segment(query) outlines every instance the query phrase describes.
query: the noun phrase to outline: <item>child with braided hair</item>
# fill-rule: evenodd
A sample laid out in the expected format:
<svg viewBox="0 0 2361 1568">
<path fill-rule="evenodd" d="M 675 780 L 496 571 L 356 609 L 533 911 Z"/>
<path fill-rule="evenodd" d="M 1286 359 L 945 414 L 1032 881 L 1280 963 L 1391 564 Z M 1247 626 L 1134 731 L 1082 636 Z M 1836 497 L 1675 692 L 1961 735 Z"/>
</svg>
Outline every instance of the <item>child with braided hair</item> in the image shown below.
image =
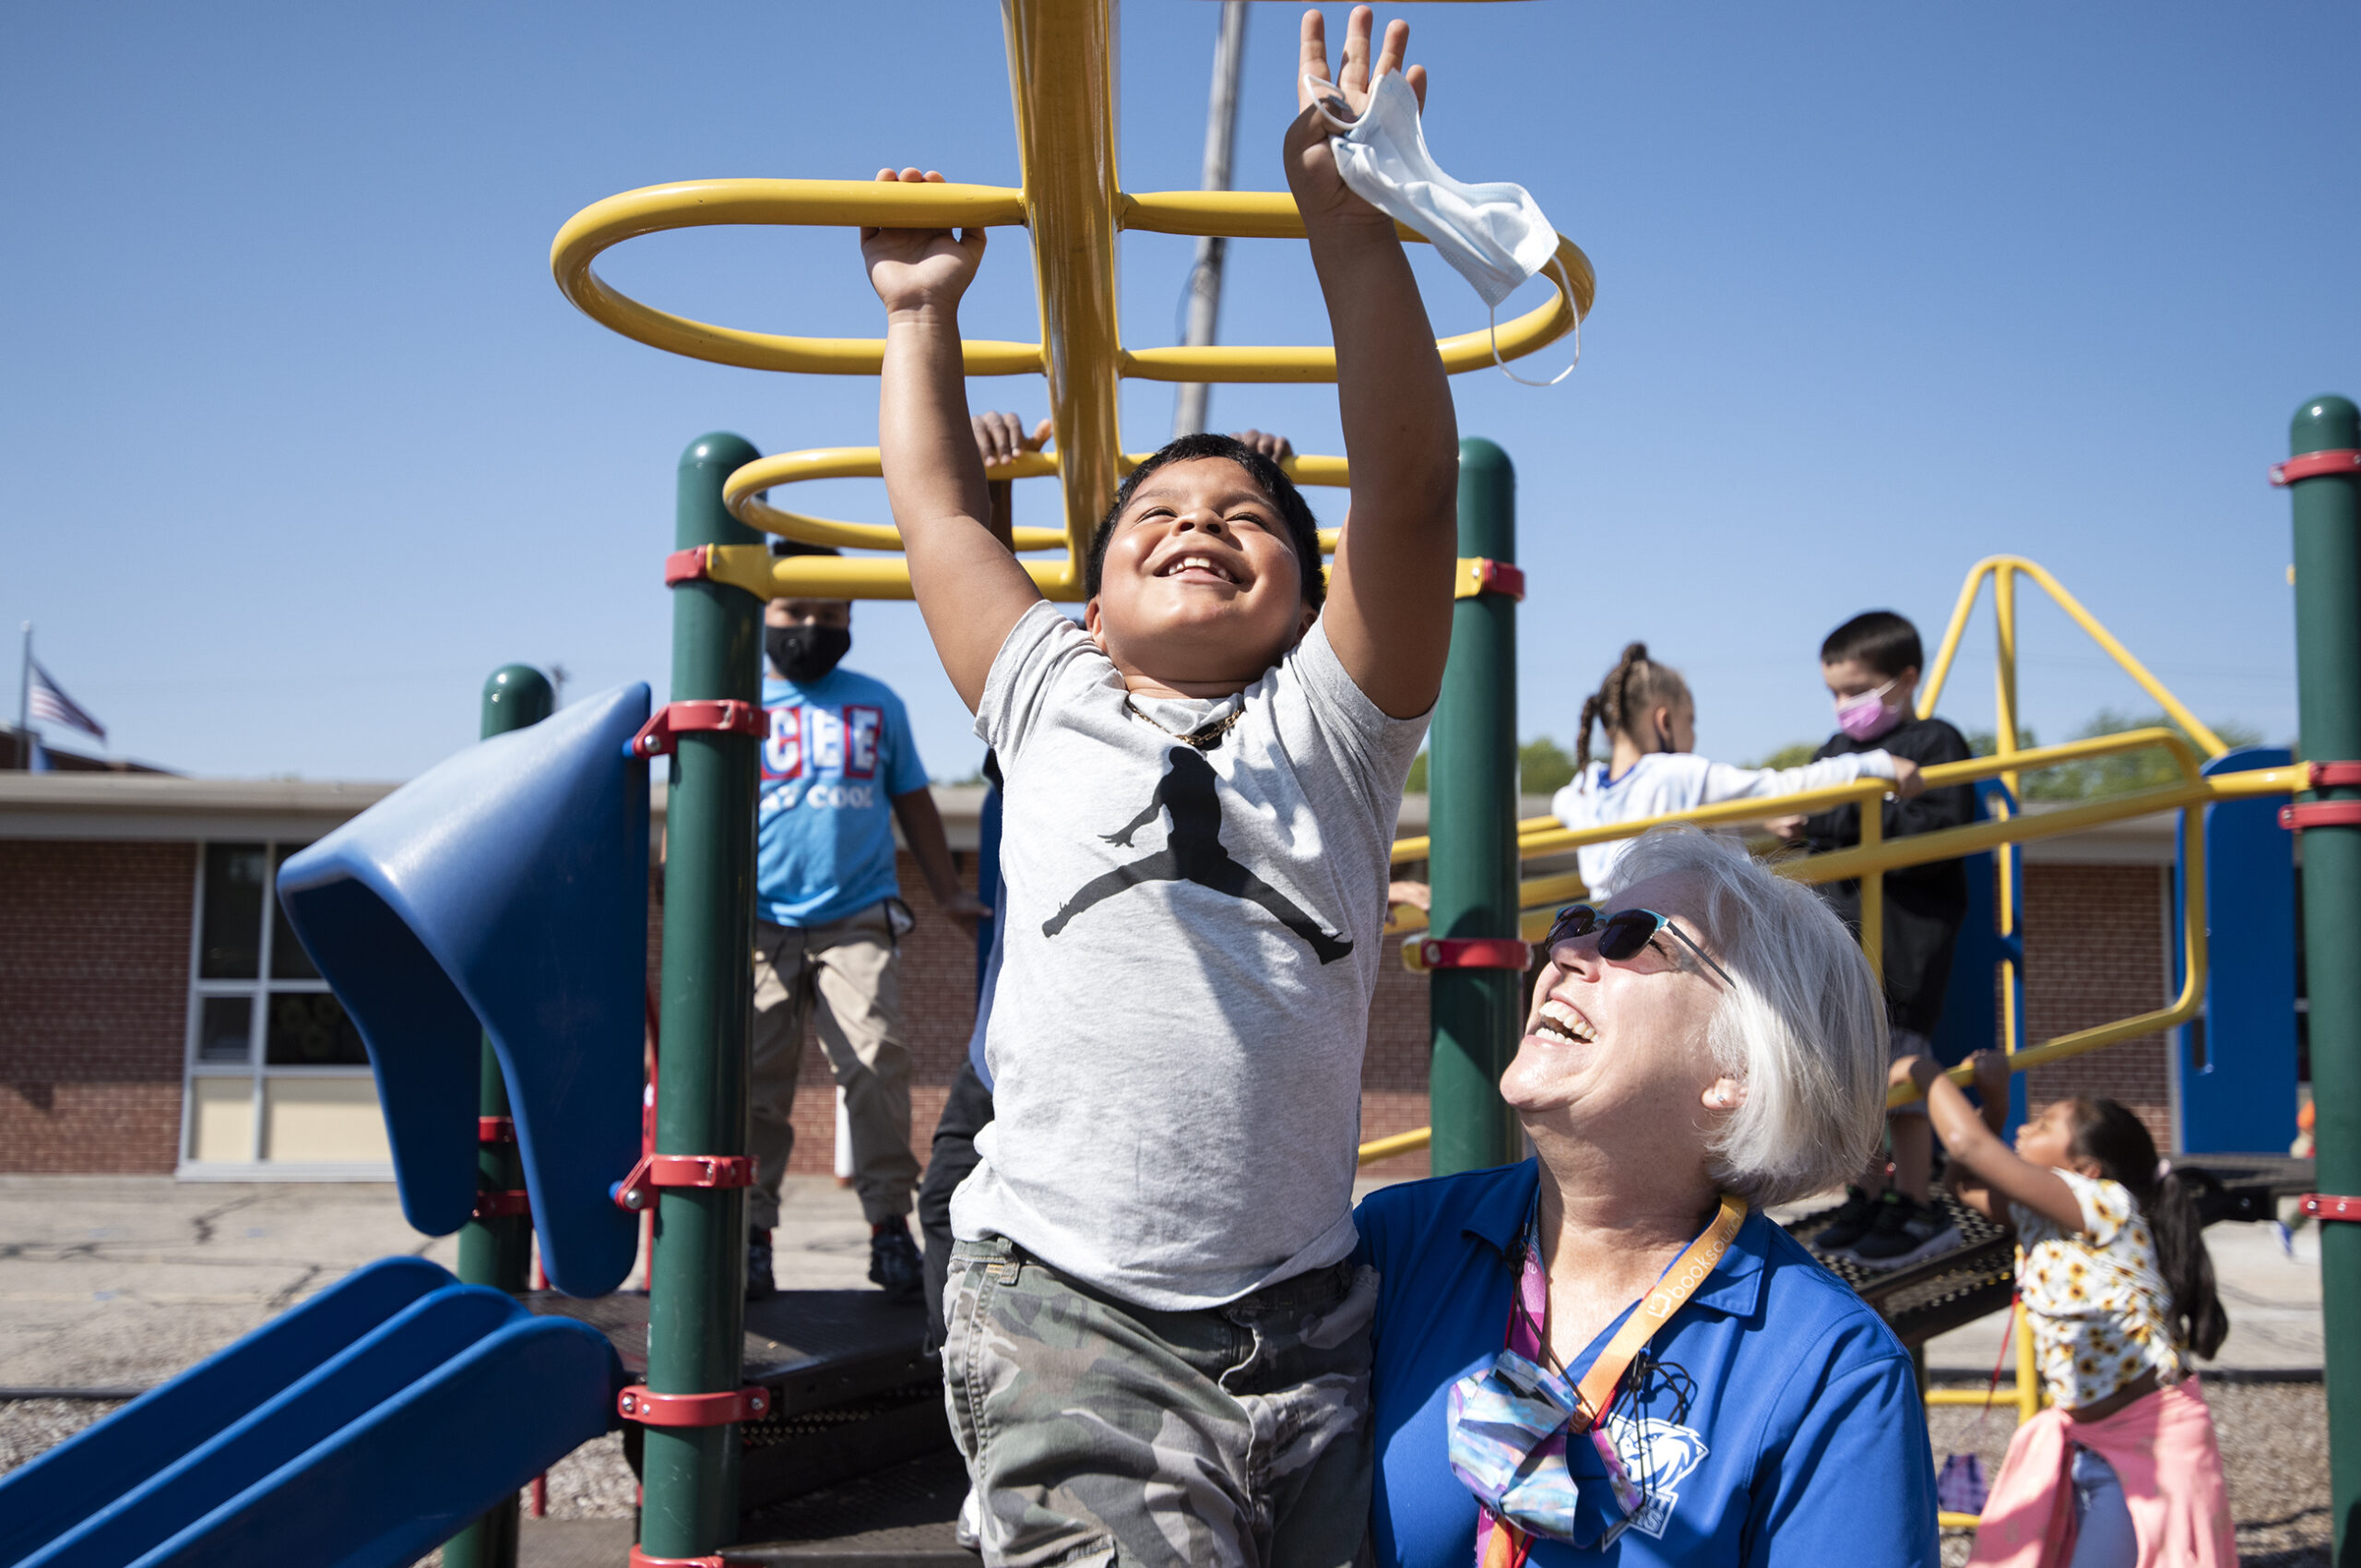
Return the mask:
<svg viewBox="0 0 2361 1568">
<path fill-rule="evenodd" d="M 1729 801 L 1769 798 L 1874 778 L 1890 779 L 1895 794 L 1908 800 L 1921 789 L 1916 765 L 1879 749 L 1824 758 L 1797 768 L 1742 768 L 1695 754 L 1695 707 L 1690 690 L 1678 671 L 1652 659 L 1643 642 L 1628 644 L 1596 692 L 1584 699 L 1579 721 L 1577 777 L 1552 798 L 1552 814 L 1568 828 L 1582 829 L 1659 816 Z M 1612 896 L 1618 885 L 1617 871 L 1630 840 L 1584 845 L 1577 850 L 1580 873 L 1594 899 Z M 1590 744 L 1595 726 L 1604 726 L 1610 754 L 1605 763 L 1593 766 Z"/>
</svg>

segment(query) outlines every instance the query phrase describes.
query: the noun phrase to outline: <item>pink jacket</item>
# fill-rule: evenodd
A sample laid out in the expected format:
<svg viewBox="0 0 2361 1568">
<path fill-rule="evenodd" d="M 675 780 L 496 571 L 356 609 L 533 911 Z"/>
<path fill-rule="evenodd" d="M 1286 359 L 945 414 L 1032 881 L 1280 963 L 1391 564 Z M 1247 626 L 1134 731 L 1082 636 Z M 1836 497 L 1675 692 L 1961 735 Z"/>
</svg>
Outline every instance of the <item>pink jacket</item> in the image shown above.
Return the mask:
<svg viewBox="0 0 2361 1568">
<path fill-rule="evenodd" d="M 2071 1555 L 2074 1523 L 2070 1469 L 2074 1446 L 2088 1447 L 2116 1470 L 2139 1540 L 2138 1568 L 2237 1568 L 2233 1523 L 2209 1408 L 2192 1377 L 2153 1392 L 2099 1421 L 2076 1421 L 2062 1408 L 2047 1408 L 2018 1429 L 1983 1512 L 1970 1562 L 1976 1568 L 2066 1568 Z"/>
</svg>

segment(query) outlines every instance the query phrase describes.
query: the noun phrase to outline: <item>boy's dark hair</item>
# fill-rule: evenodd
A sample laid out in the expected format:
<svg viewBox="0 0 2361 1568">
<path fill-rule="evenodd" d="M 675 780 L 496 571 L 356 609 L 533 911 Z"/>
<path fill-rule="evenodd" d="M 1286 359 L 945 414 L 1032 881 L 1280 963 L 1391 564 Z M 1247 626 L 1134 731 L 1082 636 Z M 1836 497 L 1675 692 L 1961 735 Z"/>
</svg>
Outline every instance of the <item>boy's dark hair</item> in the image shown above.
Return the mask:
<svg viewBox="0 0 2361 1568">
<path fill-rule="evenodd" d="M 1142 482 L 1155 471 L 1172 463 L 1211 457 L 1226 458 L 1239 465 L 1268 496 L 1280 514 L 1299 564 L 1304 602 L 1317 609 L 1325 600 L 1317 521 L 1294 483 L 1273 460 L 1227 434 L 1202 433 L 1178 437 L 1141 463 L 1121 483 L 1111 505 L 1096 528 L 1085 564 L 1086 596 L 1096 597 L 1100 591 L 1104 561 L 1118 518 Z"/>
<path fill-rule="evenodd" d="M 1611 745 L 1615 733 L 1629 733 L 1631 720 L 1661 706 L 1679 707 L 1692 701 L 1689 689 L 1679 672 L 1651 659 L 1644 643 L 1628 644 L 1596 694 L 1586 697 L 1580 711 L 1577 753 L 1577 766 L 1586 767 L 1591 759 L 1591 740 L 1594 725 L 1603 720 Z"/>
<path fill-rule="evenodd" d="M 2156 1246 L 2159 1270 L 2171 1296 L 2169 1318 L 2177 1342 L 2207 1359 L 2214 1357 L 2227 1333 L 2227 1320 L 2217 1295 L 2213 1269 L 2201 1235 L 2201 1221 L 2192 1195 L 2177 1173 L 2161 1170 L 2153 1138 L 2140 1119 L 2121 1103 L 2104 1098 L 2076 1097 L 2071 1103 L 2072 1152 L 2097 1164 L 2105 1176 L 2127 1188 L 2146 1218 Z"/>
<path fill-rule="evenodd" d="M 1821 662 L 1830 664 L 1857 659 L 1870 670 L 1890 680 L 1911 669 L 1923 669 L 1923 647 L 1916 627 L 1906 618 L 1889 611 L 1871 611 L 1853 617 L 1831 633 L 1821 645 Z"/>
</svg>

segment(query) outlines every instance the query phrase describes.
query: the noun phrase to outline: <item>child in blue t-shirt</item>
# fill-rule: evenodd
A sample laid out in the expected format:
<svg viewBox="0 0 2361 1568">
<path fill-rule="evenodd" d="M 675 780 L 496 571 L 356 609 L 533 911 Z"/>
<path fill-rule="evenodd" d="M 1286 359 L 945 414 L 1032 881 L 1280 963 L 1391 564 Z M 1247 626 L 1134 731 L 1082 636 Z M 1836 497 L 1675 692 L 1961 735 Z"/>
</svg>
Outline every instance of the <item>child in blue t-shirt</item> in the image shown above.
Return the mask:
<svg viewBox="0 0 2361 1568">
<path fill-rule="evenodd" d="M 897 939 L 913 919 L 899 898 L 894 826 L 897 821 L 938 907 L 970 928 L 985 906 L 961 887 L 901 700 L 881 681 L 837 667 L 850 645 L 850 604 L 840 600 L 772 600 L 765 609 L 763 701 L 767 716 L 758 783 L 753 1018 L 751 1044 L 751 1148 L 757 1169 L 750 1202 L 749 1299 L 773 1293 L 771 1234 L 778 1217 L 780 1185 L 795 1139 L 791 1114 L 808 1015 L 846 1099 L 857 1192 L 872 1233 L 869 1278 L 897 1296 L 917 1297 L 922 1265 L 907 1222 L 919 1168 L 911 1149 L 909 1060 L 901 1022 L 896 967 Z M 809 547 L 780 541 L 778 553 L 813 552 Z"/>
</svg>

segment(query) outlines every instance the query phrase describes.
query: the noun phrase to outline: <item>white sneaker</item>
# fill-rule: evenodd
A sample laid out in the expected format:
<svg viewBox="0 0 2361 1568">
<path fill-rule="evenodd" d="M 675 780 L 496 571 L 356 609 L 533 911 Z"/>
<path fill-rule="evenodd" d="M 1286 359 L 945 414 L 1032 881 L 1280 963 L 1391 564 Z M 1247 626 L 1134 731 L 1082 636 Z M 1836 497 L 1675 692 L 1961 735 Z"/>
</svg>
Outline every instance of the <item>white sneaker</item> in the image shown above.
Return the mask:
<svg viewBox="0 0 2361 1568">
<path fill-rule="evenodd" d="M 980 1553 L 981 1505 L 979 1492 L 971 1485 L 962 1502 L 955 1526 L 955 1543 L 962 1549 Z"/>
</svg>

